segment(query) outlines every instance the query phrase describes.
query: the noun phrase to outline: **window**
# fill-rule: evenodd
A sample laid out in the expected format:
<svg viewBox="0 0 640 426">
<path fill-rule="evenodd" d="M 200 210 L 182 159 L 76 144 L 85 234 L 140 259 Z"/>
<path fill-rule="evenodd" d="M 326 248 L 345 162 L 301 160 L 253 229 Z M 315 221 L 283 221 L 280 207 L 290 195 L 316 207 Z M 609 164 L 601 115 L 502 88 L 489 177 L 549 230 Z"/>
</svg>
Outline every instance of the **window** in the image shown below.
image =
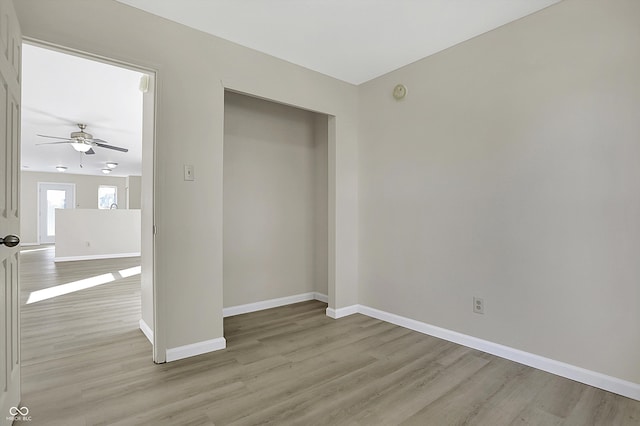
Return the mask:
<svg viewBox="0 0 640 426">
<path fill-rule="evenodd" d="M 100 185 L 98 188 L 98 209 L 109 209 L 113 207 L 117 209 L 117 186 L 112 186 Z"/>
</svg>

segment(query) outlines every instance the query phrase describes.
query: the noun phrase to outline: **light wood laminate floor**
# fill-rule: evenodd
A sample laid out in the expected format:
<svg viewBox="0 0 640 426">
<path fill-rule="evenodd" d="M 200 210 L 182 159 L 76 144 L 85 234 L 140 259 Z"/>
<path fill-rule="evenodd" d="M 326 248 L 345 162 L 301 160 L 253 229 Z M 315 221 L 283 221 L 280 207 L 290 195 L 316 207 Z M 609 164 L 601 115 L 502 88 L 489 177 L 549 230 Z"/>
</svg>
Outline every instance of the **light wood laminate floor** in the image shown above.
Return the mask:
<svg viewBox="0 0 640 426">
<path fill-rule="evenodd" d="M 357 314 L 335 321 L 325 316 L 326 304 L 311 301 L 225 319 L 226 350 L 165 364 L 152 364 L 150 343 L 138 329 L 140 314 L 139 275 L 121 279 L 118 271 L 138 265 L 138 258 L 53 264 L 53 250 L 27 246 L 21 256 L 22 299 L 25 303 L 34 291 L 111 273 L 116 281 L 22 306 L 22 338 L 23 404 L 30 409 L 31 425 L 249 425 L 253 424 L 348 425 L 640 425 L 640 402 L 635 401 L 490 355 Z"/>
</svg>

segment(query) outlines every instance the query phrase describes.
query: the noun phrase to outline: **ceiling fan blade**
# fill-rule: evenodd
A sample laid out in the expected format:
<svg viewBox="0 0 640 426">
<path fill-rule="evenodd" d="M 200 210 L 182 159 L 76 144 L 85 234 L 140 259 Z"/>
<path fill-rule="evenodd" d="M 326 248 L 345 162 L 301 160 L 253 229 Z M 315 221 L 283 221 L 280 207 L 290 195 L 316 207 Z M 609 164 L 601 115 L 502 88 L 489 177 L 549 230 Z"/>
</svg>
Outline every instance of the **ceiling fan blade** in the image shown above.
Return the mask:
<svg viewBox="0 0 640 426">
<path fill-rule="evenodd" d="M 94 142 L 99 143 L 103 143 L 108 144 L 108 142 L 104 140 L 97 138 L 92 138 L 91 141 Z"/>
<path fill-rule="evenodd" d="M 83 153 L 86 155 L 91 155 L 95 154 L 95 152 L 92 148 L 87 151 Z"/>
<path fill-rule="evenodd" d="M 44 118 L 47 123 L 56 122 L 56 124 L 61 123 L 69 125 L 74 126 L 76 125 L 77 121 L 65 117 L 61 117 L 54 114 L 49 111 L 45 111 L 27 106 L 22 106 L 22 108 L 32 113 L 34 113 Z"/>
<path fill-rule="evenodd" d="M 41 137 L 57 139 L 69 141 L 73 141 L 74 139 L 59 137 L 44 135 L 38 134 L 37 136 Z"/>
<path fill-rule="evenodd" d="M 69 140 L 65 141 L 53 142 L 43 143 L 39 143 L 35 145 L 41 145 L 58 144 L 64 144 L 73 143 L 73 141 L 72 140 Z"/>
<path fill-rule="evenodd" d="M 104 148 L 106 148 L 122 152 L 128 152 L 128 149 L 115 146 L 111 145 L 108 145 L 103 143 L 95 142 L 95 140 L 94 138 L 95 145 Z"/>
</svg>

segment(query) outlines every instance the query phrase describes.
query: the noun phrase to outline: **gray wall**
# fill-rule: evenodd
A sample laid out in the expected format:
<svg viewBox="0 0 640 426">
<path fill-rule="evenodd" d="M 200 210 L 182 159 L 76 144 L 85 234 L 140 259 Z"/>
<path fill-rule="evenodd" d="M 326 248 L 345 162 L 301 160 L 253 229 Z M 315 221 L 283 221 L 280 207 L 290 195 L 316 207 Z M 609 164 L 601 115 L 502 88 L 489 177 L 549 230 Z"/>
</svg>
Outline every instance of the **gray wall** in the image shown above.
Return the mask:
<svg viewBox="0 0 640 426">
<path fill-rule="evenodd" d="M 292 64 L 160 18 L 110 0 L 58 0 L 51 2 L 36 0 L 14 2 L 24 34 L 32 38 L 158 70 L 155 140 L 155 222 L 158 232 L 155 238 L 156 292 L 156 348 L 161 356 L 164 349 L 199 343 L 203 349 L 223 337 L 223 220 L 223 133 L 225 88 L 331 115 L 330 124 L 333 130 L 329 136 L 329 272 L 329 305 L 337 308 L 357 303 L 358 192 L 357 171 L 357 88 L 348 84 Z M 195 182 L 183 181 L 184 164 L 195 165 Z"/>
<path fill-rule="evenodd" d="M 126 209 L 141 209 L 142 191 L 142 176 L 128 176 L 126 179 L 126 188 L 127 192 Z M 123 203 L 121 207 L 126 207 Z"/>
<path fill-rule="evenodd" d="M 328 114 L 329 304 L 336 308 L 360 303 L 639 383 L 640 315 L 636 302 L 640 299 L 640 202 L 638 198 L 640 135 L 640 3 L 634 0 L 566 0 L 554 6 L 363 85 L 358 88 L 107 0 L 58 0 L 54 2 L 23 0 L 15 3 L 24 33 L 30 37 L 159 70 L 156 139 L 156 245 L 158 321 L 164 321 L 157 340 L 163 349 L 222 337 L 223 131 L 224 87 Z M 408 99 L 396 103 L 389 94 L 398 81 L 409 85 Z M 471 314 L 471 296 L 485 297 L 486 315 Z M 195 164 L 196 182 L 182 181 L 183 164 Z"/>
<path fill-rule="evenodd" d="M 38 182 L 53 183 L 68 183 L 75 184 L 76 190 L 76 208 L 87 209 L 97 209 L 98 203 L 98 186 L 103 185 L 117 186 L 118 203 L 123 206 L 126 197 L 124 177 L 90 176 L 61 173 L 28 172 L 22 170 L 20 187 L 21 207 L 21 240 L 26 244 L 34 244 L 38 242 L 37 228 L 38 214 Z"/>
<path fill-rule="evenodd" d="M 316 114 L 306 111 L 238 94 L 227 92 L 225 96 L 224 187 L 223 209 L 224 251 L 224 306 L 228 307 L 314 291 L 326 293 L 327 189 L 327 158 L 326 117 L 324 121 L 324 139 L 316 140 Z"/>
<path fill-rule="evenodd" d="M 640 196 L 640 2 L 627 0 L 590 1 L 568 0 L 360 86 L 360 303 L 640 384 Z M 396 83 L 405 83 L 410 91 L 405 101 L 396 102 L 390 95 Z M 485 298 L 485 315 L 472 314 L 472 296 Z"/>
</svg>

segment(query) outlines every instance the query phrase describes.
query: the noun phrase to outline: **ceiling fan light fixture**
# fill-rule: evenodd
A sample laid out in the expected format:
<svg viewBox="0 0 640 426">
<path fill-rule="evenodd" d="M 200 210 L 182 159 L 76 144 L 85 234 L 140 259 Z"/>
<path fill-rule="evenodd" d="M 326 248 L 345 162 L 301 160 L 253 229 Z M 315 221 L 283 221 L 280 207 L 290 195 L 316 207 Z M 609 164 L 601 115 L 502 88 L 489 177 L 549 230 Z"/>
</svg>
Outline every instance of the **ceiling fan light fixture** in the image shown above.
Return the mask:
<svg viewBox="0 0 640 426">
<path fill-rule="evenodd" d="M 118 163 L 114 162 L 107 162 L 106 165 L 109 169 L 113 169 L 117 167 L 118 165 Z"/>
<path fill-rule="evenodd" d="M 65 172 L 67 169 L 67 167 L 65 166 L 56 166 L 56 170 L 59 172 Z"/>
<path fill-rule="evenodd" d="M 107 174 L 111 173 L 112 171 L 112 170 L 108 168 L 105 168 L 101 169 L 102 173 Z"/>
<path fill-rule="evenodd" d="M 76 151 L 81 152 L 86 152 L 90 150 L 92 148 L 91 145 L 83 143 L 78 142 L 74 142 L 70 144 Z"/>
</svg>

